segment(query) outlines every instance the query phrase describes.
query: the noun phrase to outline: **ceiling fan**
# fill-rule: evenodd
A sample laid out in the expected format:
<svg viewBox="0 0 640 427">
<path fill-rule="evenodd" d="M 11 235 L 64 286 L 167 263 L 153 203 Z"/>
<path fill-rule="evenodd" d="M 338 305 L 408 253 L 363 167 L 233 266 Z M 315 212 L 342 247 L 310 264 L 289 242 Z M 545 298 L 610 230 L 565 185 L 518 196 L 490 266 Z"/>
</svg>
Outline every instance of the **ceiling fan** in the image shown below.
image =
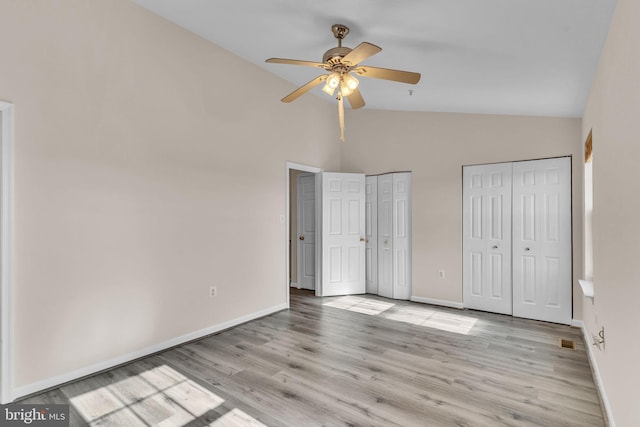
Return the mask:
<svg viewBox="0 0 640 427">
<path fill-rule="evenodd" d="M 363 61 L 381 51 L 380 47 L 367 42 L 363 42 L 353 49 L 342 46 L 342 41 L 350 31 L 346 25 L 334 24 L 331 29 L 339 45 L 326 51 L 321 62 L 276 58 L 269 58 L 264 62 L 316 67 L 327 71 L 329 73 L 320 75 L 283 98 L 282 102 L 289 103 L 324 82 L 323 91 L 331 96 L 337 91 L 339 118 L 341 133 L 340 139 L 344 142 L 344 111 L 343 98 L 347 98 L 352 108 L 357 109 L 364 106 L 365 102 L 358 88 L 359 82 L 352 72 L 360 76 L 413 84 L 417 84 L 421 77 L 419 73 L 383 68 L 359 65 Z"/>
</svg>

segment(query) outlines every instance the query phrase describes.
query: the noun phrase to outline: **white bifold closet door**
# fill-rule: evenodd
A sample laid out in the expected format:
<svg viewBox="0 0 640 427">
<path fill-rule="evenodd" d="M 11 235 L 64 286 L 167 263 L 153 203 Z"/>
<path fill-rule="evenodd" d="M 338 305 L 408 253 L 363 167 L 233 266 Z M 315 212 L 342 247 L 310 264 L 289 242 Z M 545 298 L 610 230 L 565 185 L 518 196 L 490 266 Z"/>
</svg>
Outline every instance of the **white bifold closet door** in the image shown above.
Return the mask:
<svg viewBox="0 0 640 427">
<path fill-rule="evenodd" d="M 411 173 L 393 173 L 393 193 L 392 197 L 393 205 L 393 220 L 392 224 L 393 252 L 393 299 L 409 300 L 411 296 L 411 187 Z"/>
<path fill-rule="evenodd" d="M 365 257 L 366 261 L 366 292 L 372 294 L 378 294 L 378 241 L 377 237 L 378 221 L 378 201 L 377 203 L 378 183 L 377 176 L 367 176 L 365 186 L 365 218 L 366 230 L 365 234 L 366 242 L 365 249 L 366 253 Z"/>
<path fill-rule="evenodd" d="M 571 203 L 571 158 L 560 158 L 519 162 L 513 163 L 513 316 L 566 324 L 570 324 L 572 316 Z"/>
<path fill-rule="evenodd" d="M 463 302 L 465 307 L 505 314 L 512 314 L 511 227 L 512 163 L 501 164 L 481 165 L 465 167 L 463 175 L 464 191 L 463 209 L 464 233 L 463 246 L 464 282 Z"/>
<path fill-rule="evenodd" d="M 393 239 L 392 235 L 393 225 L 393 179 L 391 174 L 378 176 L 378 262 L 377 266 L 378 274 L 378 295 L 389 298 L 393 298 Z"/>
<path fill-rule="evenodd" d="M 367 292 L 390 298 L 409 300 L 411 295 L 411 172 L 401 172 L 367 177 L 368 182 L 371 186 L 371 193 L 367 193 L 367 202 L 372 210 L 377 203 L 377 215 L 370 215 L 377 221 L 377 230 L 372 223 L 367 225 L 372 235 L 367 237 L 369 246 L 372 252 L 372 256 L 366 258 L 372 262 L 366 266 L 372 280 L 367 285 Z M 377 243 L 377 254 L 373 257 L 374 243 Z M 373 195 L 373 187 L 377 186 L 377 196 Z"/>
<path fill-rule="evenodd" d="M 463 302 L 465 307 L 570 325 L 572 314 L 571 201 L 571 158 L 560 158 L 464 167 L 463 173 Z"/>
</svg>

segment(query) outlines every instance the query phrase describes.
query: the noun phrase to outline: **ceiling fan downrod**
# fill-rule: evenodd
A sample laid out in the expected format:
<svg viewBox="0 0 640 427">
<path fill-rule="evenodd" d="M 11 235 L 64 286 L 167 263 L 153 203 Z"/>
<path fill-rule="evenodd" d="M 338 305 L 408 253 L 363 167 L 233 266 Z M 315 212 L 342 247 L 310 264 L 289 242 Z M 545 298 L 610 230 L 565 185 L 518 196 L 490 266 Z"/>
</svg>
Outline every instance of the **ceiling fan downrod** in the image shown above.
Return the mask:
<svg viewBox="0 0 640 427">
<path fill-rule="evenodd" d="M 338 46 L 330 49 L 325 52 L 323 56 L 323 62 L 329 64 L 333 67 L 338 66 L 344 67 L 342 65 L 342 59 L 353 50 L 347 47 L 342 47 L 342 40 L 346 37 L 349 32 L 349 28 L 347 26 L 340 24 L 334 24 L 331 28 L 333 34 L 338 41 Z M 341 70 L 332 69 L 332 71 L 336 71 L 341 72 Z M 349 70 L 344 69 L 342 73 Z"/>
</svg>

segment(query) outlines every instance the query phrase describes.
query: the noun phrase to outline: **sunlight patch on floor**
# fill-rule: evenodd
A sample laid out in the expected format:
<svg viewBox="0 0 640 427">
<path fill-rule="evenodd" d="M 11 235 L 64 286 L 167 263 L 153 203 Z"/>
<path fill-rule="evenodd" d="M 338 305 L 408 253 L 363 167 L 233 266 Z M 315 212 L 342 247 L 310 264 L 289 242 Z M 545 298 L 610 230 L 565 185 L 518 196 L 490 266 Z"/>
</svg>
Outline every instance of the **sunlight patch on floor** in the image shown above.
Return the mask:
<svg viewBox="0 0 640 427">
<path fill-rule="evenodd" d="M 477 322 L 477 319 L 468 316 L 464 316 L 452 313 L 444 313 L 440 312 L 435 314 L 425 321 L 422 325 L 428 327 L 439 329 L 445 331 L 467 335 Z"/>
<path fill-rule="evenodd" d="M 77 396 L 70 399 L 71 403 L 82 417 L 89 425 L 164 426 L 185 426 L 223 403 L 224 399 L 199 385 L 168 366 L 163 365 L 139 374 Z M 239 409 L 235 408 L 215 420 L 210 426 L 245 425 L 263 426 L 259 422 Z"/>
<path fill-rule="evenodd" d="M 354 296 L 344 296 L 323 304 L 323 305 L 369 315 L 377 315 L 387 310 L 396 304 Z"/>
<path fill-rule="evenodd" d="M 387 319 L 441 330 L 466 335 L 469 333 L 476 323 L 478 319 L 472 317 L 451 313 L 438 311 L 418 306 L 399 306 L 395 304 L 368 298 L 356 296 L 344 296 L 323 304 L 323 305 L 369 315 L 378 315 Z"/>
<path fill-rule="evenodd" d="M 236 408 L 209 424 L 210 427 L 230 427 L 234 426 L 241 427 L 268 427 L 239 409 Z"/>
<path fill-rule="evenodd" d="M 472 317 L 451 313 L 437 311 L 429 309 L 397 306 L 393 312 L 387 313 L 382 317 L 389 319 L 436 329 L 466 335 L 471 331 L 478 319 Z"/>
</svg>

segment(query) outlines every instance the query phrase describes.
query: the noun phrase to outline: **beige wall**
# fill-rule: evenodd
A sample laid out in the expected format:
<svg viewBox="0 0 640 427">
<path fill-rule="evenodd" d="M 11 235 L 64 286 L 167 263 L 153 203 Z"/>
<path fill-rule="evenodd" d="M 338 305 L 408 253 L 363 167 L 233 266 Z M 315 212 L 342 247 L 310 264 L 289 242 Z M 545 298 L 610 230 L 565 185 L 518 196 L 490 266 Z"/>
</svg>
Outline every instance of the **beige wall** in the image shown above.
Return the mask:
<svg viewBox="0 0 640 427">
<path fill-rule="evenodd" d="M 194 331 L 286 303 L 286 228 L 279 218 L 285 214 L 286 160 L 331 169 L 339 169 L 339 150 L 334 127 L 325 125 L 335 121 L 334 107 L 311 96 L 298 100 L 294 106 L 278 102 L 293 86 L 127 1 L 90 1 L 0 0 L 0 98 L 15 104 L 15 262 L 14 293 L 15 347 L 15 385 L 19 388 L 125 355 Z M 218 286 L 218 298 L 207 298 L 210 285 Z"/>
<path fill-rule="evenodd" d="M 347 140 L 342 146 L 342 167 L 344 171 L 372 174 L 389 171 L 409 170 L 413 172 L 413 296 L 462 303 L 462 165 L 468 165 L 573 155 L 574 257 L 574 318 L 581 318 L 581 294 L 576 284 L 582 273 L 582 217 L 581 213 L 582 193 L 580 119 L 566 119 L 438 113 L 417 113 L 361 110 L 349 112 L 347 119 Z M 437 272 L 444 268 L 446 279 L 440 279 Z"/>
<path fill-rule="evenodd" d="M 592 128 L 594 153 L 593 168 L 593 270 L 595 290 L 594 302 L 584 298 L 584 318 L 589 337 L 605 326 L 605 348 L 602 352 L 594 348 L 595 358 L 617 426 L 640 426 L 640 400 L 637 386 L 640 382 L 640 344 L 637 327 L 640 323 L 640 271 L 637 265 L 640 237 L 640 200 L 638 196 L 640 146 L 638 126 L 640 115 L 640 29 L 640 3 L 636 0 L 618 0 L 609 35 L 601 56 L 597 76 L 593 85 L 583 119 L 583 141 Z"/>
</svg>

